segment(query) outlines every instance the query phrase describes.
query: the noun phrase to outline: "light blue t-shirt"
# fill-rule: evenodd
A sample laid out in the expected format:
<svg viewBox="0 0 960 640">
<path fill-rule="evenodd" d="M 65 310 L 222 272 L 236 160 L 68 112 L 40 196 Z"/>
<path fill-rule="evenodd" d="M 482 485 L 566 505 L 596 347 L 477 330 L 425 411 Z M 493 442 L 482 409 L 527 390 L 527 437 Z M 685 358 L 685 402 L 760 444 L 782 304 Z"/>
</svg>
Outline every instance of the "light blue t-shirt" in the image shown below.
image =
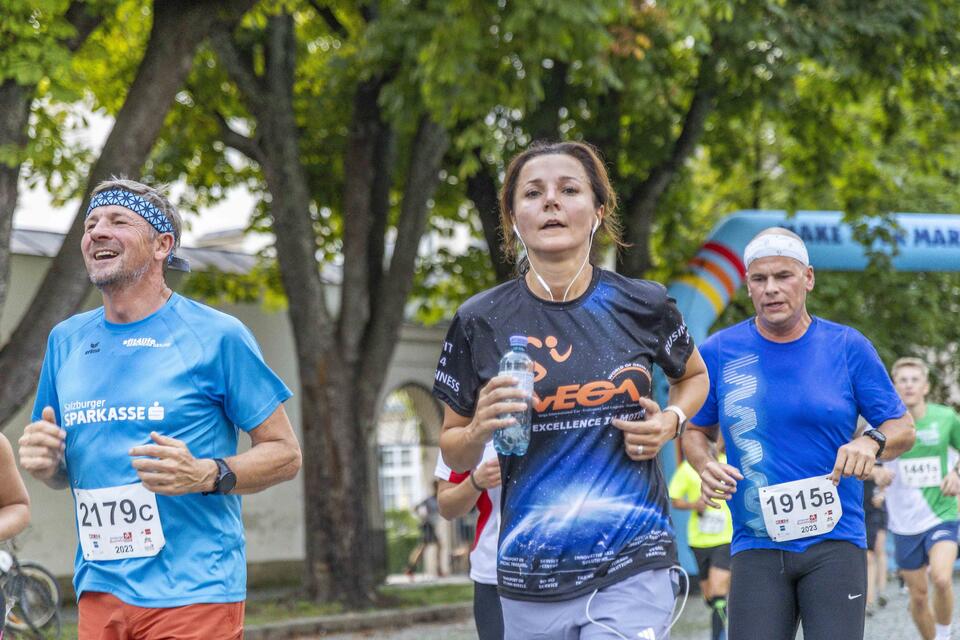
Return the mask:
<svg viewBox="0 0 960 640">
<path fill-rule="evenodd" d="M 38 421 L 45 406 L 52 406 L 67 435 L 65 455 L 71 489 L 101 489 L 140 482 L 127 451 L 134 446 L 151 443 L 151 430 L 184 442 L 196 458 L 228 457 L 236 454 L 239 428 L 248 432 L 263 423 L 292 392 L 268 367 L 250 331 L 234 318 L 174 293 L 161 309 L 140 321 L 118 325 L 105 320 L 103 308 L 77 315 L 57 325 L 50 334 L 32 417 Z M 154 557 L 87 562 L 79 548 L 76 555 L 74 585 L 78 597 L 85 591 L 107 592 L 130 604 L 146 607 L 171 607 L 197 603 L 237 602 L 246 598 L 245 544 L 239 495 L 193 495 L 155 497 L 167 545 Z"/>
<path fill-rule="evenodd" d="M 860 414 L 875 426 L 903 415 L 906 411 L 873 345 L 856 329 L 814 317 L 804 336 L 789 343 L 774 343 L 760 335 L 752 318 L 714 334 L 703 343 L 700 350 L 710 375 L 710 389 L 706 402 L 691 422 L 702 427 L 719 424 L 727 444 L 728 463 L 740 470 L 744 477 L 729 503 L 734 522 L 732 553 L 759 547 L 799 552 L 824 539 L 844 540 L 866 548 L 861 481 L 849 476 L 840 480 L 838 491 L 844 515 L 832 531 L 818 536 L 777 543 L 766 534 L 757 490 L 762 487 L 831 473 L 839 447 L 851 441 Z"/>
</svg>

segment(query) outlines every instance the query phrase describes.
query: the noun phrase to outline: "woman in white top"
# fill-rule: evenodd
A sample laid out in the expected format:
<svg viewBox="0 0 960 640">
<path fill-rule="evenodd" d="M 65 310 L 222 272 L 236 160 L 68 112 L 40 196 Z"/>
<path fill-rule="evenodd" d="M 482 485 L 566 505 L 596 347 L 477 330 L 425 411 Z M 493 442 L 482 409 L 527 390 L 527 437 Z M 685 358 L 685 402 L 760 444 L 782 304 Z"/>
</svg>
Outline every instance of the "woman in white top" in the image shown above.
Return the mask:
<svg viewBox="0 0 960 640">
<path fill-rule="evenodd" d="M 438 496 L 440 514 L 446 519 L 451 520 L 467 514 L 476 506 L 478 512 L 475 537 L 470 556 L 470 576 L 474 583 L 474 614 L 479 640 L 503 640 L 503 624 L 502 611 L 497 589 L 497 547 L 500 517 L 500 465 L 492 441 L 486 445 L 480 465 L 467 473 L 454 472 L 439 455 L 435 475 L 439 481 Z"/>
</svg>

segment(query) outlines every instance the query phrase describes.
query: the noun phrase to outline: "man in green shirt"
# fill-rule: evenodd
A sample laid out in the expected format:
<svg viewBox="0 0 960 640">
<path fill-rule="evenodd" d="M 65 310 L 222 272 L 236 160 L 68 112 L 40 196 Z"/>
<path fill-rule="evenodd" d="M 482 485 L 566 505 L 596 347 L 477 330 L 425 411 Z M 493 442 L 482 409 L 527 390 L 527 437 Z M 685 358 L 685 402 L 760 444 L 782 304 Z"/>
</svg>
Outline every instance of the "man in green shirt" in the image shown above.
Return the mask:
<svg viewBox="0 0 960 640">
<path fill-rule="evenodd" d="M 912 415 L 916 425 L 916 439 L 914 447 L 879 474 L 892 474 L 885 478 L 878 474 L 878 483 L 891 482 L 886 494 L 889 530 L 894 534 L 896 560 L 910 594 L 910 611 L 923 640 L 945 640 L 950 638 L 953 602 L 952 575 L 958 549 L 958 505 L 956 496 L 960 493 L 960 475 L 949 463 L 949 449 L 960 450 L 960 416 L 949 407 L 926 402 L 929 387 L 927 366 L 922 360 L 915 358 L 901 358 L 893 366 L 891 374 L 896 390 Z M 927 566 L 933 587 L 933 609 L 928 601 Z"/>
<path fill-rule="evenodd" d="M 732 517 L 726 501 L 720 501 L 720 509 L 708 507 L 702 497 L 700 476 L 688 461 L 683 461 L 677 468 L 670 482 L 669 493 L 674 508 L 691 511 L 687 531 L 687 539 L 697 563 L 701 592 L 708 607 L 712 612 L 712 640 L 725 640 L 727 598 L 730 584 L 730 545 L 733 532 Z M 718 437 L 719 462 L 726 463 L 722 437 Z"/>
</svg>

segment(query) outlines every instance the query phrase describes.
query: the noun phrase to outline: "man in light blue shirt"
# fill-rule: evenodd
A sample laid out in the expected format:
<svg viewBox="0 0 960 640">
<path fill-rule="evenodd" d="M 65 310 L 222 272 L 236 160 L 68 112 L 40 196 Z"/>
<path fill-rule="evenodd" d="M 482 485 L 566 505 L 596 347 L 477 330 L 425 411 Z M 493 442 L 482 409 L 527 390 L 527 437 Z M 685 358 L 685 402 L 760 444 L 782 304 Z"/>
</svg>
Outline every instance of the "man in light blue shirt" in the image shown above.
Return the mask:
<svg viewBox="0 0 960 640">
<path fill-rule="evenodd" d="M 282 404 L 292 393 L 267 366 L 250 331 L 232 317 L 174 293 L 165 283 L 166 268 L 188 268 L 176 254 L 182 222 L 175 208 L 157 190 L 133 181 L 113 180 L 97 186 L 88 209 L 81 246 L 88 274 L 103 295 L 103 307 L 65 319 L 50 333 L 32 418 L 20 441 L 20 466 L 53 488 L 70 488 L 75 498 L 78 539 L 74 583 L 79 601 L 80 640 L 166 637 L 241 638 L 246 582 L 245 542 L 238 494 L 256 492 L 295 476 L 301 464 L 300 448 Z M 248 432 L 252 448 L 237 455 L 238 431 Z"/>
</svg>

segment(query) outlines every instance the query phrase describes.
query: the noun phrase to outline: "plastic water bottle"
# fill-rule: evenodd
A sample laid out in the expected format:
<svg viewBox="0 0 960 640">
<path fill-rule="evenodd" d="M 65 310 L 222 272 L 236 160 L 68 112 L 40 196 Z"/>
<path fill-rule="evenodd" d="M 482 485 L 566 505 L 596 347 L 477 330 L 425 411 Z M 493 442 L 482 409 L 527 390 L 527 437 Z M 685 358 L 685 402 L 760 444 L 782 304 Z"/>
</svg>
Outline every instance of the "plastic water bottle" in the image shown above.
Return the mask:
<svg viewBox="0 0 960 640">
<path fill-rule="evenodd" d="M 518 387 L 524 392 L 525 400 L 511 398 L 511 402 L 525 401 L 526 406 L 524 410 L 508 414 L 503 414 L 498 417 L 504 419 L 510 417 L 515 419 L 515 423 L 494 432 L 493 442 L 498 454 L 523 456 L 528 449 L 531 433 L 531 409 L 533 392 L 534 364 L 526 352 L 527 338 L 523 336 L 511 336 L 509 340 L 511 348 L 500 360 L 498 375 L 510 375 L 518 381 Z"/>
</svg>

